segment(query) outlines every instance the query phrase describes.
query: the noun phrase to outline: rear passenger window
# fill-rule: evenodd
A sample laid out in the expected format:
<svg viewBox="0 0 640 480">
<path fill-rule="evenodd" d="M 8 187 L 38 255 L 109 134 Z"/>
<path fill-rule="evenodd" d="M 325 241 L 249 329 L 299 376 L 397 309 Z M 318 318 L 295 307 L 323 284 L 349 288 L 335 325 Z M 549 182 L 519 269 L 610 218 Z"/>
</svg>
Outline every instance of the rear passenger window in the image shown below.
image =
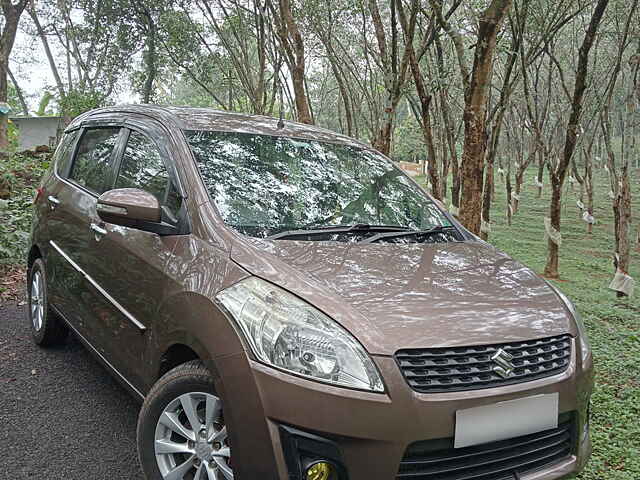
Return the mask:
<svg viewBox="0 0 640 480">
<path fill-rule="evenodd" d="M 95 128 L 85 130 L 80 140 L 77 150 L 76 156 L 69 177 L 77 183 L 92 191 L 100 194 L 108 189 L 107 180 L 109 172 L 112 153 L 116 145 L 120 129 L 118 128 Z"/>
<path fill-rule="evenodd" d="M 79 130 L 75 130 L 65 134 L 56 150 L 54 158 L 56 173 L 61 176 L 66 176 L 68 172 L 68 168 L 71 160 L 73 147 Z"/>
<path fill-rule="evenodd" d="M 136 188 L 144 190 L 156 196 L 161 204 L 169 209 L 174 216 L 178 212 L 180 205 L 180 198 L 174 185 L 170 178 L 159 149 L 152 140 L 139 132 L 131 131 L 116 181 L 115 188 Z"/>
</svg>

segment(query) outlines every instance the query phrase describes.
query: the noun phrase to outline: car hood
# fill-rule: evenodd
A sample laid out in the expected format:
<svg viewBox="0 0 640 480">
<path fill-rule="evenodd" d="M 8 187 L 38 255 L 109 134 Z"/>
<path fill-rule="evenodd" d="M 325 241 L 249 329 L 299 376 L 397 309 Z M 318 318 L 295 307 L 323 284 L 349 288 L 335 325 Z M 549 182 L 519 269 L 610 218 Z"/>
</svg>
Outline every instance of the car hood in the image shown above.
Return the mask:
<svg viewBox="0 0 640 480">
<path fill-rule="evenodd" d="M 371 354 L 390 355 L 401 348 L 474 345 L 526 340 L 566 333 L 575 334 L 570 315 L 553 290 L 534 272 L 488 244 L 478 241 L 431 244 L 400 244 L 381 243 L 361 245 L 354 243 L 243 239 L 232 247 L 231 258 L 251 273 L 276 284 L 299 296 L 331 316 L 359 339 Z"/>
</svg>

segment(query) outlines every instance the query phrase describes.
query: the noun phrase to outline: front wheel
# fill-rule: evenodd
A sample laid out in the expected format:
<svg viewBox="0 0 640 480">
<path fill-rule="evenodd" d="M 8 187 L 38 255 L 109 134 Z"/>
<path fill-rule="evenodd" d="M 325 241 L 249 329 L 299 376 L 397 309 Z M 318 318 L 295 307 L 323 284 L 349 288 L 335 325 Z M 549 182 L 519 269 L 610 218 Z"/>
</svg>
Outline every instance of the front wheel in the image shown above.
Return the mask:
<svg viewBox="0 0 640 480">
<path fill-rule="evenodd" d="M 147 480 L 226 480 L 233 479 L 230 448 L 224 419 L 221 399 L 215 393 L 213 382 L 209 372 L 200 361 L 192 361 L 179 366 L 170 371 L 155 384 L 144 401 L 138 420 L 137 435 L 138 455 Z"/>
</svg>

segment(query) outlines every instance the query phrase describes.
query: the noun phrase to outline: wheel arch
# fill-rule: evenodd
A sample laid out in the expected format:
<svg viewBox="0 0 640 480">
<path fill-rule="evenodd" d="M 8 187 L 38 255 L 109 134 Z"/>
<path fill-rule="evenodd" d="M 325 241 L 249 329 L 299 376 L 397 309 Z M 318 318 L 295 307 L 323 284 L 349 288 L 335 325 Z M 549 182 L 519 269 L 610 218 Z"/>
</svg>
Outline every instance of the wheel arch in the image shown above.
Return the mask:
<svg viewBox="0 0 640 480">
<path fill-rule="evenodd" d="M 155 378 L 156 380 L 160 378 L 169 371 L 178 366 L 193 360 L 202 360 L 196 351 L 184 343 L 174 343 L 164 352 L 160 358 L 158 366 L 158 372 Z"/>
<path fill-rule="evenodd" d="M 33 244 L 29 250 L 27 257 L 27 266 L 29 270 L 37 258 L 43 258 L 43 256 L 42 252 L 40 248 L 37 244 Z"/>
<path fill-rule="evenodd" d="M 188 361 L 198 359 L 208 368 L 216 381 L 220 379 L 219 371 L 216 367 L 215 357 L 227 355 L 243 351 L 243 346 L 234 327 L 228 319 L 208 297 L 192 292 L 183 292 L 166 299 L 156 316 L 154 334 L 149 345 L 149 380 L 152 385 L 170 369 Z"/>
</svg>

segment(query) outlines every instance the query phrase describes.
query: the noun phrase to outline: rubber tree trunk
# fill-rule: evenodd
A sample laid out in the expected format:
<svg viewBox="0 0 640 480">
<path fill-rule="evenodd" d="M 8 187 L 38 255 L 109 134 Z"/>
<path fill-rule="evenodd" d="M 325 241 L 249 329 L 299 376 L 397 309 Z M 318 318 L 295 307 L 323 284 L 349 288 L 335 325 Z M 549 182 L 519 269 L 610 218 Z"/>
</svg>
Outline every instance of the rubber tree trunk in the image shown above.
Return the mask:
<svg viewBox="0 0 640 480">
<path fill-rule="evenodd" d="M 441 105 L 440 105 L 442 114 L 443 124 L 445 132 L 446 144 L 449 153 L 448 157 L 449 161 L 447 162 L 446 169 L 443 169 L 443 185 L 446 185 L 446 179 L 450 169 L 452 174 L 451 187 L 451 204 L 459 209 L 460 201 L 460 195 L 461 183 L 458 153 L 456 149 L 456 138 L 455 129 L 451 117 L 448 103 L 445 97 L 444 91 L 441 91 Z M 443 197 L 446 196 L 445 191 L 443 191 Z"/>
<path fill-rule="evenodd" d="M 462 159 L 462 191 L 460 219 L 467 229 L 479 236 L 480 232 L 482 211 L 483 173 L 487 141 L 486 122 L 486 109 L 496 43 L 496 38 L 502 22 L 511 4 L 511 0 L 493 0 L 483 13 L 479 23 L 477 42 L 475 50 L 474 63 L 469 86 L 465 94 L 465 105 L 463 117 L 464 125 L 464 147 Z"/>
<path fill-rule="evenodd" d="M 440 174 L 441 182 L 441 193 L 442 201 L 446 201 L 448 186 L 448 179 L 450 168 L 450 164 L 449 151 L 446 142 L 446 134 L 443 128 L 440 131 L 441 158 L 441 176 Z"/>
<path fill-rule="evenodd" d="M 489 158 L 488 157 L 486 168 L 484 189 L 482 203 L 482 220 L 488 224 L 490 221 L 490 211 L 493 195 L 495 190 L 494 173 L 494 160 Z M 481 231 L 480 237 L 484 240 L 488 240 L 488 232 Z"/>
<path fill-rule="evenodd" d="M 313 124 L 313 122 L 305 85 L 305 51 L 303 38 L 295 21 L 292 12 L 289 0 L 279 0 L 280 11 L 284 24 L 286 36 L 291 43 L 293 51 L 292 60 L 289 66 L 291 70 L 292 80 L 297 116 L 297 120 L 302 123 Z"/>
<path fill-rule="evenodd" d="M 624 273 L 628 274 L 630 263 L 630 253 L 631 249 L 630 238 L 631 204 L 630 184 L 628 175 L 621 175 L 619 182 L 618 193 L 613 203 L 613 208 L 615 224 L 615 240 L 617 257 L 615 259 L 615 267 Z M 618 297 L 627 296 L 622 292 L 617 292 Z"/>
<path fill-rule="evenodd" d="M 337 59 L 330 42 L 330 39 L 322 40 L 328 53 L 328 59 L 339 90 L 344 107 L 346 126 L 346 133 L 349 137 L 353 135 L 353 118 L 351 110 L 351 104 L 349 92 L 342 72 L 338 65 Z"/>
<path fill-rule="evenodd" d="M 612 146 L 609 122 L 609 110 L 605 107 L 602 117 L 601 123 L 607 152 L 607 162 L 610 175 L 610 186 L 611 190 L 614 194 L 612 206 L 614 217 L 615 253 L 614 262 L 614 266 L 626 274 L 628 273 L 630 261 L 630 249 L 631 195 L 630 188 L 628 159 L 625 159 L 625 154 L 623 149 L 622 154 L 622 166 L 619 172 L 616 169 L 616 155 Z M 617 292 L 618 297 L 624 296 L 624 292 Z"/>
<path fill-rule="evenodd" d="M 460 189 L 458 163 L 455 128 L 452 121 L 446 88 L 440 88 L 438 93 L 439 103 L 439 110 L 442 118 L 441 141 L 443 153 L 442 158 L 442 196 L 444 201 L 446 199 L 448 186 L 448 176 L 455 163 L 455 171 L 452 178 L 451 197 L 451 204 L 458 208 L 459 206 L 459 195 Z M 435 41 L 438 73 L 442 78 L 446 78 L 446 72 L 442 46 L 438 36 L 436 34 Z"/>
<path fill-rule="evenodd" d="M 454 207 L 459 208 L 460 206 L 461 179 L 461 177 L 458 158 L 452 158 L 451 165 L 452 176 L 451 193 L 451 203 Z"/>
<path fill-rule="evenodd" d="M 616 239 L 617 251 L 619 255 L 619 269 L 628 274 L 630 263 L 630 259 L 631 243 L 630 245 L 631 230 L 630 225 L 632 216 L 631 213 L 631 193 L 629 177 L 628 173 L 622 173 L 620 180 L 620 188 L 618 197 L 619 209 L 619 222 L 618 234 Z"/>
<path fill-rule="evenodd" d="M 578 130 L 582 109 L 583 98 L 586 86 L 589 57 L 589 52 L 595 40 L 595 37 L 609 0 L 598 0 L 579 51 L 578 66 L 575 77 L 573 97 L 570 115 L 566 130 L 564 147 L 562 156 L 554 169 L 550 169 L 550 177 L 552 188 L 552 197 L 549 212 L 552 227 L 560 232 L 561 214 L 561 195 L 565 177 L 573 155 L 577 141 Z M 552 278 L 559 278 L 559 246 L 549 239 L 547 260 L 544 271 L 545 276 Z"/>
<path fill-rule="evenodd" d="M 592 195 L 591 198 L 591 203 L 587 202 L 585 195 L 588 191 L 591 180 L 590 175 L 591 161 L 591 157 L 593 145 L 593 139 L 587 148 L 583 146 L 582 154 L 584 169 L 584 173 L 582 176 L 575 161 L 572 162 L 572 168 L 573 176 L 579 184 L 579 200 L 584 205 L 579 213 L 580 220 L 582 220 L 585 212 L 589 215 L 592 215 Z M 588 235 L 592 233 L 592 225 L 590 222 L 586 222 L 586 227 Z"/>
<path fill-rule="evenodd" d="M 489 146 L 486 157 L 486 166 L 484 192 L 483 195 L 482 220 L 488 223 L 490 222 L 491 206 L 492 200 L 495 195 L 496 181 L 495 183 L 494 167 L 498 149 L 498 145 L 503 121 L 506 109 L 503 105 L 499 110 L 494 119 Z M 488 232 L 481 232 L 481 238 L 488 240 Z M 501 102 L 506 102 L 508 97 L 501 97 Z"/>
<path fill-rule="evenodd" d="M 544 154 L 542 150 L 539 150 L 538 155 L 538 167 L 536 179 L 538 184 L 537 189 L 537 198 L 541 198 L 543 189 L 542 185 L 543 183 L 543 179 L 545 160 Z"/>
<path fill-rule="evenodd" d="M 516 194 L 520 199 L 521 189 L 523 181 L 524 172 L 520 172 L 520 169 L 517 169 L 515 176 L 515 184 L 514 189 Z M 514 199 L 512 203 L 513 207 L 513 216 L 517 213 L 519 206 L 519 199 Z"/>
<path fill-rule="evenodd" d="M 441 201 L 443 196 L 441 186 L 438 157 L 437 157 L 431 120 L 431 115 L 430 111 L 432 98 L 426 91 L 422 74 L 414 53 L 412 49 L 409 55 L 409 59 L 413 76 L 421 107 L 420 116 L 420 124 L 424 142 L 427 150 L 428 162 L 427 174 L 432 187 L 432 195 Z"/>
<path fill-rule="evenodd" d="M 512 199 L 512 185 L 511 180 L 510 169 L 506 175 L 506 211 L 507 223 L 510 227 L 512 223 L 512 216 L 515 210 L 514 205 L 518 200 Z"/>
<path fill-rule="evenodd" d="M 593 216 L 594 207 L 593 194 L 593 179 L 592 166 L 589 160 L 585 168 L 584 184 L 586 195 L 586 202 L 585 206 L 587 211 L 589 215 Z M 592 235 L 593 229 L 593 223 L 587 223 L 587 233 Z"/>
<path fill-rule="evenodd" d="M 0 152 L 7 151 L 9 146 L 8 133 L 8 115 L 0 113 Z M 7 73 L 6 64 L 8 64 L 8 57 L 5 62 L 4 60 L 0 61 L 0 103 L 7 103 Z"/>
<path fill-rule="evenodd" d="M 157 74 L 157 67 L 156 62 L 157 58 L 156 43 L 156 36 L 157 32 L 154 20 L 150 16 L 147 18 L 148 28 L 146 43 L 146 48 L 143 56 L 145 67 L 145 79 L 143 87 L 143 103 L 147 104 L 152 101 L 153 87 Z"/>
<path fill-rule="evenodd" d="M 521 192 L 524 180 L 524 176 L 529 165 L 533 162 L 536 157 L 537 148 L 537 144 L 534 145 L 527 155 L 526 160 L 519 165 L 516 169 L 515 176 L 515 192 L 519 199 Z M 515 198 L 512 203 L 513 207 L 513 216 L 517 213 L 519 206 L 519 200 Z"/>
<path fill-rule="evenodd" d="M 378 46 L 379 59 L 384 75 L 384 81 L 386 97 L 382 114 L 382 122 L 372 141 L 373 147 L 385 155 L 390 155 L 393 128 L 396 115 L 396 110 L 402 95 L 402 88 L 406 79 L 406 74 L 412 43 L 413 33 L 407 33 L 408 40 L 399 63 L 399 41 L 397 15 L 397 10 L 403 12 L 398 0 L 391 0 L 390 5 L 390 12 L 389 25 L 391 39 L 387 42 L 386 28 L 378 7 L 377 0 L 369 0 L 368 4 L 374 28 Z M 411 30 L 415 25 L 415 14 L 409 22 Z"/>
<path fill-rule="evenodd" d="M 561 193 L 562 184 L 558 181 L 551 181 L 551 201 L 549 213 L 552 227 L 559 231 L 560 230 L 561 214 Z M 548 252 L 547 261 L 544 272 L 545 276 L 552 278 L 559 278 L 559 273 L 558 269 L 559 261 L 559 247 L 549 236 L 548 241 Z"/>
</svg>

